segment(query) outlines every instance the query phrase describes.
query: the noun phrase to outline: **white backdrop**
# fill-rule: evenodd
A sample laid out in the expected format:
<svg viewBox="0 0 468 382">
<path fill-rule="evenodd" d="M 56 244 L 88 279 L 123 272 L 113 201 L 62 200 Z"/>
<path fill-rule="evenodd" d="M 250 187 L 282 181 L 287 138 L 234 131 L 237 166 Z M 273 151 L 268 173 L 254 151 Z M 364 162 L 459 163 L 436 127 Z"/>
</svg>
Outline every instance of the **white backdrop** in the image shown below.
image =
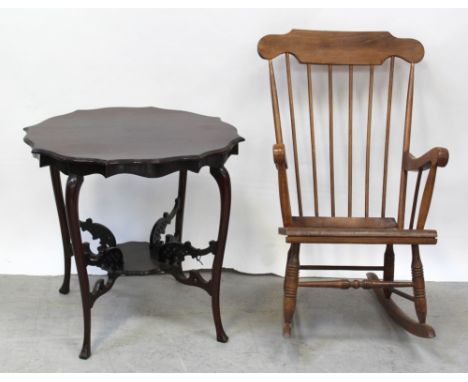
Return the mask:
<svg viewBox="0 0 468 382">
<path fill-rule="evenodd" d="M 272 161 L 271 146 L 274 139 L 266 62 L 257 57 L 256 46 L 258 39 L 267 33 L 284 33 L 293 28 L 334 30 L 387 30 L 400 37 L 415 37 L 425 45 L 425 59 L 417 67 L 412 152 L 419 155 L 434 146 L 446 146 L 451 154 L 447 168 L 440 170 L 427 227 L 439 229 L 439 244 L 422 248 L 427 280 L 468 281 L 468 258 L 464 240 L 468 234 L 467 213 L 468 180 L 464 158 L 467 148 L 468 72 L 465 67 L 467 59 L 468 12 L 464 10 L 22 10 L 2 10 L 0 14 L 0 180 L 1 239 L 0 244 L 0 273 L 40 275 L 62 274 L 61 239 L 48 170 L 40 168 L 24 143 L 22 127 L 37 123 L 46 118 L 75 110 L 108 106 L 154 106 L 186 110 L 220 117 L 237 127 L 246 140 L 240 147 L 240 156 L 231 158 L 227 164 L 232 179 L 233 193 L 231 221 L 224 266 L 244 272 L 283 274 L 287 247 L 276 231 L 281 222 L 275 169 Z M 98 175 L 86 179 L 81 192 L 80 215 L 108 225 L 120 240 L 146 240 L 154 220 L 171 207 L 177 190 L 177 177 L 149 180 L 132 176 L 117 176 L 106 180 Z M 216 185 L 205 169 L 198 175 L 189 174 L 185 234 L 195 245 L 203 245 L 216 236 L 219 210 Z M 308 246 L 303 249 L 303 262 L 374 264 L 382 262 L 383 247 Z M 409 277 L 410 258 L 407 249 L 397 248 L 397 277 Z M 337 196 L 346 195 L 346 187 L 337 185 Z M 402 118 L 394 117 L 394 126 L 401 126 Z M 338 165 L 344 150 L 336 149 Z M 356 162 L 362 162 L 362 155 L 356 153 Z M 342 202 L 339 214 L 346 214 Z"/>
</svg>

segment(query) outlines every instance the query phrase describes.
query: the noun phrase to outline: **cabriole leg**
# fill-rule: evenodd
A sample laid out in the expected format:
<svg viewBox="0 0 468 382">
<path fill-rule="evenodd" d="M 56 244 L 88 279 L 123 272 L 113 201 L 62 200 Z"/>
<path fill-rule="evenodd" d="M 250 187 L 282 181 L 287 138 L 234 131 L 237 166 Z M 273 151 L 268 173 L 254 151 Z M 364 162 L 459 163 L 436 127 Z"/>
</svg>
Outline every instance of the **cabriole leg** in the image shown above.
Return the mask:
<svg viewBox="0 0 468 382">
<path fill-rule="evenodd" d="M 68 295 L 70 286 L 70 279 L 71 263 L 72 251 L 70 238 L 66 215 L 63 193 L 59 170 L 52 166 L 50 166 L 50 171 L 55 201 L 58 214 L 62 239 L 64 258 L 64 277 L 62 285 L 58 292 Z"/>
<path fill-rule="evenodd" d="M 291 325 L 296 305 L 296 298 L 298 286 L 299 268 L 299 253 L 300 245 L 296 243 L 292 243 L 288 252 L 288 256 L 285 279 L 284 282 L 284 295 L 283 310 L 284 316 L 283 335 L 287 337 L 291 336 Z"/>
<path fill-rule="evenodd" d="M 420 323 L 426 323 L 427 305 L 425 293 L 425 283 L 422 263 L 420 258 L 419 247 L 418 245 L 412 245 L 412 264 L 411 264 L 415 302 L 415 307 L 416 313 Z"/>
<path fill-rule="evenodd" d="M 231 187 L 229 174 L 224 167 L 218 168 L 211 167 L 210 172 L 216 181 L 219 189 L 221 202 L 219 229 L 215 254 L 212 268 L 211 289 L 212 309 L 216 330 L 217 340 L 220 342 L 228 342 L 228 337 L 223 328 L 220 312 L 220 304 L 219 300 L 220 296 L 220 284 L 222 267 L 229 222 L 231 198 Z"/>
<path fill-rule="evenodd" d="M 394 264 L 395 258 L 393 246 L 392 244 L 388 244 L 385 251 L 384 258 L 384 263 L 383 280 L 386 281 L 394 281 Z M 384 294 L 386 298 L 390 298 L 392 293 L 392 292 L 391 288 L 384 288 Z"/>
<path fill-rule="evenodd" d="M 91 318 L 91 306 L 89 282 L 86 266 L 86 262 L 84 254 L 80 229 L 79 214 L 78 210 L 79 206 L 79 193 L 83 180 L 83 176 L 70 175 L 68 178 L 66 192 L 66 208 L 69 228 L 73 251 L 75 259 L 78 275 L 82 301 L 84 325 L 84 336 L 82 348 L 79 357 L 86 360 L 91 355 L 90 344 Z"/>
<path fill-rule="evenodd" d="M 177 197 L 179 205 L 176 216 L 175 225 L 175 231 L 174 236 L 178 241 L 182 242 L 183 221 L 184 217 L 185 198 L 187 178 L 187 170 L 181 170 L 179 174 L 178 197 Z"/>
</svg>

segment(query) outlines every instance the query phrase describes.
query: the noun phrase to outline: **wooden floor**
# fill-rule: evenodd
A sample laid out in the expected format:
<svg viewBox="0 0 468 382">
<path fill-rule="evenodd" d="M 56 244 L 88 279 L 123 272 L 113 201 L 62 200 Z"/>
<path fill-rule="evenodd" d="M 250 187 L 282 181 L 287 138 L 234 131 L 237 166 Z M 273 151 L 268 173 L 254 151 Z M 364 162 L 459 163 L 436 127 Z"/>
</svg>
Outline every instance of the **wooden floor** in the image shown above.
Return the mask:
<svg viewBox="0 0 468 382">
<path fill-rule="evenodd" d="M 57 277 L 0 276 L 0 297 L 2 301 L 0 312 L 0 372 L 61 372 L 79 371 L 203 372 L 215 371 L 314 372 L 404 372 L 423 371 L 468 372 L 467 354 L 468 350 L 468 283 L 427 283 L 429 311 L 427 320 L 435 327 L 437 338 L 423 339 L 410 335 L 393 323 L 376 300 L 372 290 L 300 289 L 293 336 L 289 341 L 282 338 L 282 278 L 274 276 L 251 276 L 225 271 L 222 284 L 222 314 L 225 328 L 231 340 L 226 344 L 216 343 L 208 296 L 204 291 L 178 284 L 169 276 L 123 277 L 117 281 L 112 291 L 97 302 L 93 311 L 93 355 L 86 361 L 78 359 L 82 330 L 80 298 L 76 276 L 72 278 L 71 293 L 65 297 L 57 292 L 62 280 Z M 412 309 L 411 305 L 402 300 L 402 307 Z"/>
</svg>

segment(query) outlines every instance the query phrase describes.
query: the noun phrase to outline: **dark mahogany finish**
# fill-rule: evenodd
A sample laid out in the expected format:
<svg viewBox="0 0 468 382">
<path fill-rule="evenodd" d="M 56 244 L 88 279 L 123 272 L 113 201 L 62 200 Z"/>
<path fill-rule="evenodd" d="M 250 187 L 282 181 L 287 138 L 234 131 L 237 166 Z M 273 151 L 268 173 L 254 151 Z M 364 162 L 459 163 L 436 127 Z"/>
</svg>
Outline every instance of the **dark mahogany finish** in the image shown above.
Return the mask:
<svg viewBox="0 0 468 382">
<path fill-rule="evenodd" d="M 215 117 L 209 117 L 183 111 L 161 109 L 152 107 L 140 108 L 126 108 L 120 107 L 89 110 L 81 110 L 48 119 L 36 125 L 24 129 L 27 133 L 24 139 L 32 148 L 32 153 L 39 156 L 41 166 L 53 165 L 66 175 L 73 174 L 85 175 L 97 173 L 107 177 L 121 173 L 135 174 L 146 177 L 160 177 L 176 171 L 187 170 L 198 172 L 202 166 L 221 167 L 230 155 L 237 153 L 237 144 L 244 140 L 237 133 L 235 128 Z"/>
<path fill-rule="evenodd" d="M 225 343 L 228 339 L 222 325 L 219 302 L 221 274 L 230 213 L 231 189 L 229 175 L 224 165 L 229 156 L 238 153 L 238 143 L 244 140 L 234 127 L 214 117 L 208 117 L 188 112 L 149 108 L 111 108 L 91 110 L 82 110 L 49 119 L 37 125 L 26 128 L 25 142 L 33 148 L 32 153 L 39 158 L 41 166 L 49 166 L 62 235 L 65 266 L 65 273 L 60 292 L 64 294 L 69 293 L 71 256 L 75 257 L 81 293 L 84 322 L 84 337 L 80 358 L 87 359 L 91 354 L 91 309 L 98 298 L 110 290 L 117 278 L 123 275 L 144 275 L 168 273 L 181 283 L 202 288 L 211 296 L 217 340 Z M 119 243 L 109 229 L 91 219 L 79 220 L 79 194 L 86 175 L 97 173 L 107 177 L 122 173 L 134 174 L 146 177 L 159 177 L 179 171 L 179 183 L 178 194 L 173 209 L 156 221 L 147 242 L 135 242 Z M 183 221 L 187 180 L 187 171 L 198 172 L 203 166 L 209 166 L 211 174 L 219 187 L 221 205 L 218 237 L 205 248 L 194 248 L 189 241 L 182 242 Z M 207 282 L 198 271 L 184 272 L 181 265 L 186 256 L 197 258 L 210 254 L 214 255 L 211 277 Z M 91 290 L 87 270 L 87 266 L 96 266 L 107 271 L 107 280 L 99 279 Z M 96 253 L 91 250 L 89 243 L 82 243 L 81 231 L 88 231 L 99 243 Z M 68 176 L 65 197 L 61 186 L 60 171 Z M 175 222 L 174 235 L 164 233 L 174 218 Z"/>
</svg>

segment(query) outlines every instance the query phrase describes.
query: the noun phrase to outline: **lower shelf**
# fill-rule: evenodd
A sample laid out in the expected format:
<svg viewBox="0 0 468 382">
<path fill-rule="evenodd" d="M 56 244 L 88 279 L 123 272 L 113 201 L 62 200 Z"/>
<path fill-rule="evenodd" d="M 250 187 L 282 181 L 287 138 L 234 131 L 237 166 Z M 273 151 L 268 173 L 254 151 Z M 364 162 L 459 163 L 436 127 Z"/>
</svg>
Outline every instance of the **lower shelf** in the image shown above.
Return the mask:
<svg viewBox="0 0 468 382">
<path fill-rule="evenodd" d="M 116 245 L 122 252 L 124 264 L 123 266 L 123 270 L 119 273 L 123 275 L 134 276 L 140 276 L 166 273 L 161 270 L 160 263 L 151 257 L 149 242 L 138 242 L 132 241 Z"/>
</svg>

